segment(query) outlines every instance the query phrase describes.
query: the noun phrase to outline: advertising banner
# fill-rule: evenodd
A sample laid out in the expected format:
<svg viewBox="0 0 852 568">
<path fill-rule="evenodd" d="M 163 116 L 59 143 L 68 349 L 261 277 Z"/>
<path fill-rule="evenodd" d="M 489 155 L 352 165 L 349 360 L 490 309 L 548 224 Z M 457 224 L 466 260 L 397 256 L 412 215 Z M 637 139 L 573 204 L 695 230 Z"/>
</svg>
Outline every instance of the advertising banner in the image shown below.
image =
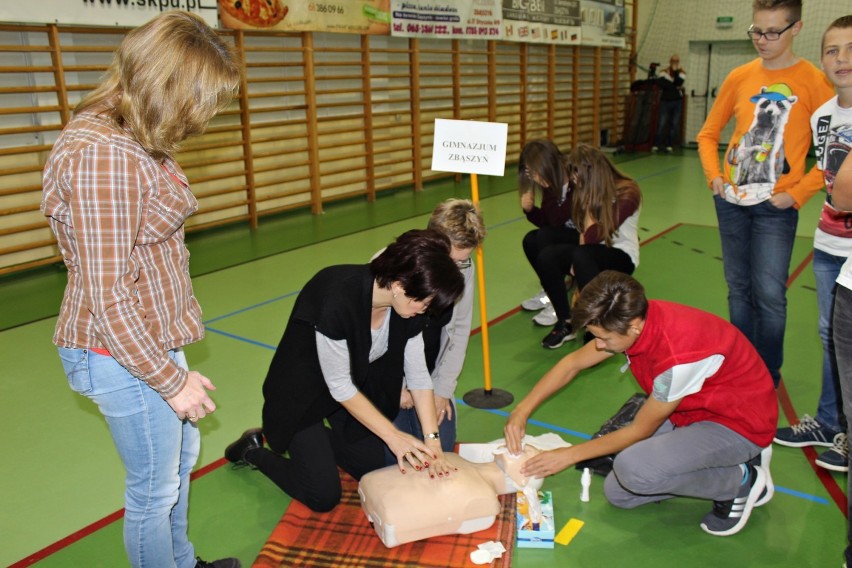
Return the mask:
<svg viewBox="0 0 852 568">
<path fill-rule="evenodd" d="M 464 39 L 496 39 L 500 38 L 501 18 L 501 0 L 468 0 L 464 1 L 452 0 L 391 0 L 391 32 L 392 36 Z"/>
<path fill-rule="evenodd" d="M 313 0 L 301 1 L 269 0 L 218 0 L 221 20 L 224 27 L 234 29 L 255 29 L 296 32 L 309 31 L 385 35 L 390 34 L 390 0 Z"/>
<path fill-rule="evenodd" d="M 503 39 L 510 41 L 541 43 L 576 44 L 581 43 L 581 25 L 580 0 L 502 0 Z"/>
<path fill-rule="evenodd" d="M 145 23 L 162 12 L 173 10 L 185 10 L 198 14 L 212 27 L 218 27 L 217 7 L 216 0 L 40 0 L 35 7 L 31 2 L 4 1 L 0 2 L 0 21 L 14 23 L 48 23 L 102 26 L 120 26 L 135 27 Z"/>
<path fill-rule="evenodd" d="M 625 47 L 625 15 L 624 0 L 580 0 L 581 6 L 582 28 L 582 44 L 592 46 Z"/>
</svg>

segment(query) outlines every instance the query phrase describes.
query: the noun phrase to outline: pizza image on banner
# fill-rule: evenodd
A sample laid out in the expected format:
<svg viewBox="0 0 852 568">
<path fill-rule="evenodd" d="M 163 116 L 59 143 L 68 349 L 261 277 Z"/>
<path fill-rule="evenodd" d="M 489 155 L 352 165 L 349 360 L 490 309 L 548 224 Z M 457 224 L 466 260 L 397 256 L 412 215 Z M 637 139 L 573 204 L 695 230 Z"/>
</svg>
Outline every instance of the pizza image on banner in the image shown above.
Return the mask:
<svg viewBox="0 0 852 568">
<path fill-rule="evenodd" d="M 284 19 L 288 12 L 288 7 L 282 4 L 282 0 L 217 0 L 220 8 L 220 18 L 225 26 L 232 29 L 247 28 L 269 28 L 275 26 Z"/>
</svg>

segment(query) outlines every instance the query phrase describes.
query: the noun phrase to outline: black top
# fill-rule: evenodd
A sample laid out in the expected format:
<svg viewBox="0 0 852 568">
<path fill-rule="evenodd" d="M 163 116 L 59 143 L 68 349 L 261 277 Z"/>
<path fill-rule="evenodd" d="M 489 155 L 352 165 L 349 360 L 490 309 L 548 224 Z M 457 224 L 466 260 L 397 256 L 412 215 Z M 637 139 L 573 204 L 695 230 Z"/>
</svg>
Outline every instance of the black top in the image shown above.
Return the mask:
<svg viewBox="0 0 852 568">
<path fill-rule="evenodd" d="M 374 279 L 368 265 L 340 265 L 326 268 L 317 273 L 300 292 L 264 382 L 263 432 L 271 448 L 283 454 L 296 432 L 320 421 L 342 406 L 332 398 L 323 377 L 317 353 L 315 331 L 333 340 L 345 339 L 350 353 L 351 375 L 354 385 L 391 421 L 398 412 L 404 372 L 404 352 L 408 340 L 421 332 L 424 317 L 402 318 L 391 308 L 390 315 L 387 353 L 370 364 L 372 291 Z M 367 435 L 370 431 L 351 416 L 346 425 L 346 438 L 356 440 Z"/>
</svg>

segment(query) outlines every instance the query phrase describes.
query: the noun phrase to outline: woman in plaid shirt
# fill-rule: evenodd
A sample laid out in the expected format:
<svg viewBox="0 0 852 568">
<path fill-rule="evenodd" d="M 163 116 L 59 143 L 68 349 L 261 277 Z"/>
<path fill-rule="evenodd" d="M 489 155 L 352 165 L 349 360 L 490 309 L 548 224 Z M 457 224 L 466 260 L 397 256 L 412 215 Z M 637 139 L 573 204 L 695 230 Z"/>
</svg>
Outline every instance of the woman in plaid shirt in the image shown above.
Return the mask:
<svg viewBox="0 0 852 568">
<path fill-rule="evenodd" d="M 126 480 L 124 542 L 133 567 L 240 566 L 236 558 L 207 563 L 197 559 L 187 536 L 188 477 L 199 455 L 200 437 L 196 422 L 217 408 L 206 392 L 215 387 L 205 375 L 188 370 L 181 347 L 204 338 L 200 307 L 193 293 L 184 238 L 184 220 L 198 208 L 184 174 L 172 157 L 182 140 L 204 131 L 212 117 L 230 102 L 239 87 L 240 60 L 202 19 L 187 12 L 167 12 L 126 34 L 101 85 L 79 103 L 73 117 L 56 142 L 44 168 L 42 209 L 54 232 L 68 272 L 68 281 L 54 336 L 71 388 L 95 401 L 105 418 L 127 473 Z"/>
</svg>

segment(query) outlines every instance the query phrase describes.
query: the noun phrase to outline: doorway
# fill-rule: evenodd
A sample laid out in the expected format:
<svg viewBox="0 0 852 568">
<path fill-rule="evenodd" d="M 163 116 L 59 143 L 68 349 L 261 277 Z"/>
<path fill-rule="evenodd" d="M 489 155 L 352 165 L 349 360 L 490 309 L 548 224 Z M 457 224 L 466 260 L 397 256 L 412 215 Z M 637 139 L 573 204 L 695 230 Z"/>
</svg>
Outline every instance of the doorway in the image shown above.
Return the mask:
<svg viewBox="0 0 852 568">
<path fill-rule="evenodd" d="M 736 67 L 752 60 L 757 56 L 751 41 L 746 39 L 743 40 L 715 41 L 690 41 L 688 59 L 686 67 L 687 73 L 687 83 L 686 88 L 689 95 L 686 116 L 686 141 L 688 145 L 696 146 L 695 139 L 714 103 L 721 83 L 730 71 Z M 729 121 L 720 138 L 720 147 L 725 147 L 732 134 L 734 121 Z"/>
</svg>

